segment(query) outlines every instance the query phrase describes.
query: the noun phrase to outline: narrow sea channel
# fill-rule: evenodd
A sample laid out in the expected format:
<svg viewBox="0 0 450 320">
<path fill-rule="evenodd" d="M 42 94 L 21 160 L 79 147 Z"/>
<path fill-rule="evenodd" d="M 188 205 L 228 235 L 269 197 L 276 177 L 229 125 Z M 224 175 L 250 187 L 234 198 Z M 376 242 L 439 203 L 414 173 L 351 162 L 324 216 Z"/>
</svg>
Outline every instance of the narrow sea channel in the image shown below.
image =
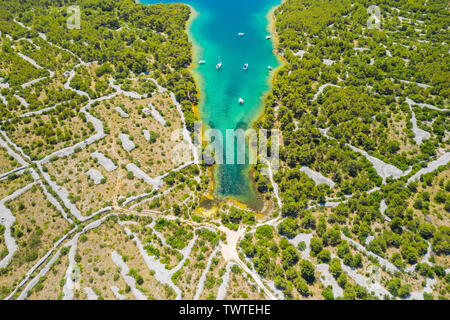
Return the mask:
<svg viewBox="0 0 450 320">
<path fill-rule="evenodd" d="M 197 14 L 190 27 L 189 33 L 194 44 L 194 71 L 201 92 L 200 113 L 201 119 L 206 127 L 218 129 L 225 135 L 225 130 L 238 128 L 247 129 L 261 114 L 263 110 L 262 98 L 270 89 L 273 72 L 268 69 L 270 65 L 274 70 L 281 64 L 273 51 L 273 40 L 265 38 L 270 35 L 268 14 L 272 7 L 280 4 L 281 0 L 186 0 L 182 2 L 194 7 Z M 232 197 L 256 209 L 260 209 L 262 204 L 255 191 L 249 178 L 249 164 L 225 164 L 216 166 L 215 177 L 215 195 L 219 198 Z M 175 1 L 147 0 L 142 0 L 141 3 L 149 4 Z M 223 63 L 219 71 L 215 68 L 219 62 Z M 248 64 L 248 69 L 244 70 L 244 64 Z M 206 62 L 200 64 L 201 59 Z M 240 97 L 244 102 L 240 103 Z"/>
</svg>

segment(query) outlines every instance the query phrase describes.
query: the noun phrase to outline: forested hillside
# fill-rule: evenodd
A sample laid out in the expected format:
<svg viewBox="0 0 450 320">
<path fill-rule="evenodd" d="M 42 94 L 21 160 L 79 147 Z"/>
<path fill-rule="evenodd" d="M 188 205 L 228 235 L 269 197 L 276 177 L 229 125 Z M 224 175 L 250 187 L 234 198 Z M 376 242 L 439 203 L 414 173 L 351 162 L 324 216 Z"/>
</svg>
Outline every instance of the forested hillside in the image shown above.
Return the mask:
<svg viewBox="0 0 450 320">
<path fill-rule="evenodd" d="M 278 52 L 286 63 L 275 76 L 274 88 L 265 100 L 265 116 L 257 125 L 265 129 L 278 128 L 282 130 L 281 167 L 274 177 L 275 188 L 266 177 L 254 174 L 259 191 L 269 194 L 267 190 L 278 191 L 282 203 L 281 214 L 284 218 L 275 229 L 267 227 L 261 234 L 247 234 L 241 246 L 246 256 L 252 260 L 258 273 L 266 279 L 274 279 L 274 285 L 286 298 L 313 297 L 356 299 L 381 298 L 448 299 L 450 291 L 448 269 L 450 246 L 449 212 L 450 208 L 449 176 L 450 136 L 450 109 L 448 104 L 450 83 L 449 24 L 448 3 L 440 1 L 416 1 L 286 0 L 275 11 Z M 377 5 L 380 11 L 381 29 L 368 27 L 370 5 Z M 362 279 L 373 281 L 373 266 L 381 267 L 380 279 L 372 284 Z"/>
</svg>

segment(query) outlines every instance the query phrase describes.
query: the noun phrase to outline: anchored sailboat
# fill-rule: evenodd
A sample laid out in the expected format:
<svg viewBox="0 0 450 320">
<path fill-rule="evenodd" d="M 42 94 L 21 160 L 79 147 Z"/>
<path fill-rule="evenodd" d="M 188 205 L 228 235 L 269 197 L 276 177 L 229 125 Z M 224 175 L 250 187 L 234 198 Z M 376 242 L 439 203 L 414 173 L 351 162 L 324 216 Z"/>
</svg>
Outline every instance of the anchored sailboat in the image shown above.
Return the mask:
<svg viewBox="0 0 450 320">
<path fill-rule="evenodd" d="M 239 98 L 239 104 L 242 104 L 240 105 L 244 104 L 244 100 L 241 98 Z"/>
<path fill-rule="evenodd" d="M 216 69 L 219 70 L 220 70 L 222 66 L 222 61 L 220 57 L 218 59 L 218 64 L 217 62 Z"/>
<path fill-rule="evenodd" d="M 246 63 L 243 67 L 243 69 L 244 71 L 248 69 L 248 64 Z"/>
</svg>

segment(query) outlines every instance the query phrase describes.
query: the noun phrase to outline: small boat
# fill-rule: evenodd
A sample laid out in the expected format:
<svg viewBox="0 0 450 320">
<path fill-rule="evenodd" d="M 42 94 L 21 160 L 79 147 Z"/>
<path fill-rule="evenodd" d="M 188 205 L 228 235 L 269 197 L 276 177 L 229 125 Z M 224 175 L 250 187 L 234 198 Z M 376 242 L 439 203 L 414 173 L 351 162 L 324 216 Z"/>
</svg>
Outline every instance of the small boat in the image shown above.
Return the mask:
<svg viewBox="0 0 450 320">
<path fill-rule="evenodd" d="M 265 39 L 268 40 L 272 38 L 271 34 L 270 36 L 269 34 L 268 37 L 267 35 Z"/>
<path fill-rule="evenodd" d="M 241 98 L 239 98 L 239 104 L 242 104 L 240 105 L 244 104 L 244 100 Z"/>
<path fill-rule="evenodd" d="M 220 70 L 222 66 L 222 62 L 220 56 L 218 59 L 218 64 L 217 62 L 216 69 L 219 70 Z"/>
<path fill-rule="evenodd" d="M 201 60 L 197 63 L 199 64 L 202 65 L 200 64 L 204 64 L 207 62 L 205 60 Z"/>
<path fill-rule="evenodd" d="M 268 70 L 271 70 L 274 69 L 270 66 L 268 66 Z"/>
<path fill-rule="evenodd" d="M 245 64 L 243 67 L 243 69 L 244 71 L 248 69 L 248 64 Z"/>
<path fill-rule="evenodd" d="M 240 32 L 239 34 L 238 32 L 238 36 L 244 36 L 244 33 Z"/>
</svg>

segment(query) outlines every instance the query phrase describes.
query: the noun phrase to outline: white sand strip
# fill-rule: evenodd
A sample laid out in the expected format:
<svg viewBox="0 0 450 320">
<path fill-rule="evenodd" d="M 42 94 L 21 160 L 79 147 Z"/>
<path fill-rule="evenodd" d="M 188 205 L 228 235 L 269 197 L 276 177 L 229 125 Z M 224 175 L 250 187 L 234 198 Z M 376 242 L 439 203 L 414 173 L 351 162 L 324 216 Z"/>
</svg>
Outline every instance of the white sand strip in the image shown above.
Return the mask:
<svg viewBox="0 0 450 320">
<path fill-rule="evenodd" d="M 95 159 L 97 159 L 98 163 L 104 167 L 106 171 L 110 172 L 116 169 L 117 169 L 117 167 L 112 160 L 107 157 L 100 152 L 98 151 L 94 151 L 96 152 L 91 153 L 91 157 Z"/>
<path fill-rule="evenodd" d="M 322 174 L 307 167 L 303 166 L 300 170 L 306 174 L 317 184 L 326 184 L 331 187 L 329 188 L 333 188 L 335 187 L 335 183 L 330 179 L 322 175 Z"/>
</svg>

